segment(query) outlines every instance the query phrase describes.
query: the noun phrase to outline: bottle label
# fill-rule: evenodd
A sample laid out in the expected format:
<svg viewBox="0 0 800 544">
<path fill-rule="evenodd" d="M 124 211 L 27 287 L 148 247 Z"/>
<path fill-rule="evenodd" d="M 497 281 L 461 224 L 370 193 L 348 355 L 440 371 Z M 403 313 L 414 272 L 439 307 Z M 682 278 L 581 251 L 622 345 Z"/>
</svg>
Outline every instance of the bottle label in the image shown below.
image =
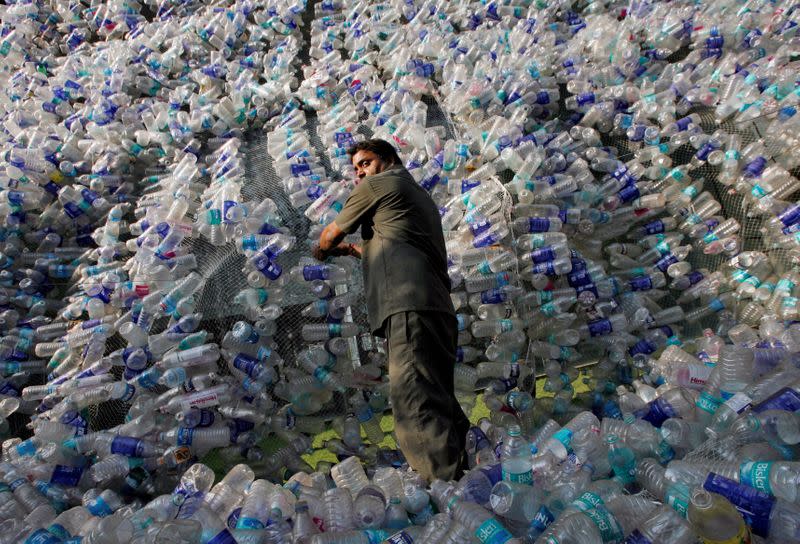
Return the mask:
<svg viewBox="0 0 800 544">
<path fill-rule="evenodd" d="M 738 414 L 742 413 L 743 411 L 751 405 L 752 399 L 743 393 L 738 392 L 725 402 L 726 406 Z"/>
<path fill-rule="evenodd" d="M 513 537 L 501 523 L 494 518 L 490 518 L 478 527 L 475 533 L 476 536 L 482 544 L 502 544 L 513 538 Z"/>
<path fill-rule="evenodd" d="M 533 478 L 532 471 L 530 470 L 523 472 L 517 473 L 509 472 L 504 469 L 502 472 L 503 480 L 522 484 L 531 485 L 533 482 Z"/>
<path fill-rule="evenodd" d="M 529 220 L 529 232 L 532 233 L 548 232 L 550 229 L 550 221 L 548 218 L 544 218 L 531 217 Z"/>
<path fill-rule="evenodd" d="M 156 376 L 156 372 L 150 372 L 149 370 L 142 373 L 137 376 L 136 381 L 137 385 L 145 389 L 152 389 L 157 388 L 158 384 Z"/>
<path fill-rule="evenodd" d="M 192 444 L 193 436 L 194 432 L 194 428 L 180 427 L 178 431 L 177 436 L 176 442 L 178 446 L 188 446 Z"/>
<path fill-rule="evenodd" d="M 535 250 L 530 253 L 530 257 L 533 263 L 542 263 L 552 261 L 556 259 L 556 253 L 552 246 L 548 246 Z"/>
<path fill-rule="evenodd" d="M 273 350 L 265 346 L 260 346 L 256 354 L 256 358 L 260 361 L 265 361 L 270 359 L 273 353 Z"/>
<path fill-rule="evenodd" d="M 370 529 L 364 531 L 364 532 L 368 539 L 369 544 L 379 544 L 388 538 L 390 535 L 387 531 L 383 530 Z"/>
<path fill-rule="evenodd" d="M 506 319 L 502 319 L 504 320 L 500 320 L 500 329 L 501 333 L 503 333 L 511 331 L 514 329 L 514 325 L 512 320 Z"/>
<path fill-rule="evenodd" d="M 118 400 L 123 402 L 127 402 L 132 399 L 136 392 L 136 388 L 130 384 L 125 384 L 125 392 Z"/>
<path fill-rule="evenodd" d="M 744 485 L 714 473 L 710 473 L 703 485 L 706 490 L 722 495 L 734 505 L 755 534 L 764 537 L 769 535 L 770 515 L 777 499 L 768 494 L 757 490 L 752 487 Z"/>
<path fill-rule="evenodd" d="M 542 505 L 534 517 L 530 526 L 540 531 L 543 531 L 554 521 L 555 517 L 554 515 L 546 506 Z"/>
<path fill-rule="evenodd" d="M 259 361 L 250 357 L 240 352 L 233 360 L 233 366 L 247 375 L 252 378 L 262 366 Z"/>
<path fill-rule="evenodd" d="M 248 517 L 239 517 L 237 524 L 237 529 L 252 530 L 259 530 L 264 528 L 265 526 L 261 521 L 256 518 Z"/>
<path fill-rule="evenodd" d="M 27 483 L 28 482 L 26 478 L 19 478 L 9 483 L 9 487 L 12 492 L 14 491 L 21 486 Z"/>
<path fill-rule="evenodd" d="M 695 364 L 688 364 L 687 366 L 688 370 L 689 386 L 694 388 L 699 389 L 705 386 L 711 374 L 712 368 L 708 366 Z"/>
<path fill-rule="evenodd" d="M 634 278 L 629 281 L 629 286 L 632 291 L 644 291 L 649 290 L 653 288 L 652 280 L 649 275 L 648 276 L 640 277 Z"/>
<path fill-rule="evenodd" d="M 553 434 L 551 438 L 559 442 L 569 451 L 571 450 L 571 441 L 573 436 L 573 432 L 569 429 L 563 428 Z"/>
<path fill-rule="evenodd" d="M 64 526 L 60 524 L 52 523 L 47 529 L 50 533 L 56 535 L 62 542 L 70 538 L 70 534 Z"/>
<path fill-rule="evenodd" d="M 572 505 L 579 510 L 584 512 L 588 510 L 593 509 L 604 504 L 602 497 L 592 492 L 586 492 L 572 502 Z"/>
<path fill-rule="evenodd" d="M 652 544 L 652 541 L 644 535 L 636 528 L 625 540 L 625 544 Z"/>
<path fill-rule="evenodd" d="M 601 319 L 595 321 L 589 322 L 587 325 L 591 337 L 593 337 L 610 334 L 613 331 L 611 321 L 607 319 Z"/>
<path fill-rule="evenodd" d="M 207 542 L 207 544 L 237 544 L 237 541 L 229 531 L 226 527 L 219 533 Z"/>
<path fill-rule="evenodd" d="M 386 541 L 390 544 L 414 544 L 414 539 L 405 531 L 401 531 L 389 537 Z"/>
<path fill-rule="evenodd" d="M 600 507 L 583 512 L 595 525 L 600 533 L 603 544 L 620 543 L 624 540 L 624 534 L 618 522 L 611 513 L 604 508 Z"/>
<path fill-rule="evenodd" d="M 664 421 L 673 417 L 677 417 L 677 414 L 672 406 L 664 398 L 660 397 L 651 402 L 647 408 L 638 411 L 634 414 L 649 422 L 656 427 L 661 427 Z"/>
<path fill-rule="evenodd" d="M 31 439 L 22 442 L 15 447 L 16 451 L 18 455 L 23 456 L 33 456 L 36 452 L 36 446 Z"/>
<path fill-rule="evenodd" d="M 110 452 L 114 454 L 119 454 L 130 457 L 141 457 L 142 441 L 134 437 L 116 436 L 112 442 L 110 448 Z"/>
<path fill-rule="evenodd" d="M 503 291 L 499 289 L 491 289 L 481 293 L 480 296 L 481 302 L 484 304 L 498 304 L 505 301 L 507 297 Z M 460 319 L 462 317 L 456 316 Z"/>
<path fill-rule="evenodd" d="M 770 474 L 773 463 L 764 461 L 758 461 L 754 462 L 747 462 L 740 465 L 740 482 L 765 493 L 772 494 L 770 482 Z"/>
<path fill-rule="evenodd" d="M 24 544 L 61 544 L 63 541 L 55 535 L 44 529 L 39 529 L 24 541 Z"/>
<path fill-rule="evenodd" d="M 683 517 L 686 518 L 688 514 L 688 490 L 684 489 L 683 486 L 677 485 L 672 485 L 666 493 L 666 498 L 667 504 Z"/>
<path fill-rule="evenodd" d="M 113 510 L 102 497 L 98 496 L 86 506 L 89 512 L 98 517 L 104 517 L 112 514 Z"/>
<path fill-rule="evenodd" d="M 722 403 L 721 399 L 717 399 L 704 390 L 698 397 L 696 401 L 696 406 L 702 410 L 712 415 L 716 413 L 717 410 Z"/>
<path fill-rule="evenodd" d="M 80 480 L 84 470 L 82 467 L 74 467 L 62 465 L 56 465 L 50 480 L 50 483 L 59 484 L 70 487 L 77 485 Z"/>
<path fill-rule="evenodd" d="M 792 388 L 783 388 L 762 402 L 753 407 L 753 412 L 759 413 L 768 410 L 783 410 L 791 412 L 800 411 L 800 393 Z"/>
</svg>

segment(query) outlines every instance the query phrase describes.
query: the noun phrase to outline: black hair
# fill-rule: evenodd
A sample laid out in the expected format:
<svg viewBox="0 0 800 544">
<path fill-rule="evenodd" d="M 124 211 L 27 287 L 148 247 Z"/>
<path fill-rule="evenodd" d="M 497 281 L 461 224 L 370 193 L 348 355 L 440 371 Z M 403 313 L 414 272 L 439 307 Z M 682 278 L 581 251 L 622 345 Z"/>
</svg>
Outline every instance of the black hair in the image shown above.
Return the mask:
<svg viewBox="0 0 800 544">
<path fill-rule="evenodd" d="M 370 151 L 374 153 L 383 161 L 389 164 L 395 164 L 400 165 L 402 162 L 394 146 L 390 143 L 381 139 L 369 139 L 357 143 L 348 149 L 347 153 L 351 158 L 359 151 Z"/>
</svg>

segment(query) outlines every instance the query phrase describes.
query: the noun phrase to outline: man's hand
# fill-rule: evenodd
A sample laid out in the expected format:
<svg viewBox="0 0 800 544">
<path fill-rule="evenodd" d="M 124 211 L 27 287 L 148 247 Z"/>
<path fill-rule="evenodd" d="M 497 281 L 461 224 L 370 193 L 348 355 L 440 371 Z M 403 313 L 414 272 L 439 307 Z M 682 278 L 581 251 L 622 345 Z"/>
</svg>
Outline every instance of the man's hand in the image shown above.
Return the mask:
<svg viewBox="0 0 800 544">
<path fill-rule="evenodd" d="M 318 245 L 312 249 L 312 255 L 318 260 L 323 261 L 332 256 L 352 256 L 357 258 L 361 258 L 361 247 L 355 244 L 340 244 L 328 250 L 324 250 Z"/>
<path fill-rule="evenodd" d="M 327 259 L 328 255 L 319 245 L 315 245 L 312 249 L 312 256 L 316 259 L 320 261 L 324 261 Z"/>
<path fill-rule="evenodd" d="M 339 228 L 335 221 L 327 225 L 323 230 L 320 236 L 318 246 L 312 250 L 313 256 L 319 260 L 323 260 L 330 256 L 345 256 L 354 254 L 350 244 L 341 244 L 347 234 Z M 360 247 L 357 254 L 360 258 Z"/>
</svg>

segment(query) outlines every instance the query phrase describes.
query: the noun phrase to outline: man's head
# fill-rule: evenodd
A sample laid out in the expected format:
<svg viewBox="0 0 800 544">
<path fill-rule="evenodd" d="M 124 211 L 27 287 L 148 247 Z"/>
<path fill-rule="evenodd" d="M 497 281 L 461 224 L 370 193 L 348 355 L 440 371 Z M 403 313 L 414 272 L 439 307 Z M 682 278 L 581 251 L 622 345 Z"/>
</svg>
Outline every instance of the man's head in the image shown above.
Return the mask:
<svg viewBox="0 0 800 544">
<path fill-rule="evenodd" d="M 351 158 L 352 163 L 355 169 L 357 177 L 360 179 L 380 173 L 393 166 L 403 164 L 395 149 L 389 142 L 379 139 L 370 139 L 358 143 L 348 150 L 348 154 Z"/>
</svg>

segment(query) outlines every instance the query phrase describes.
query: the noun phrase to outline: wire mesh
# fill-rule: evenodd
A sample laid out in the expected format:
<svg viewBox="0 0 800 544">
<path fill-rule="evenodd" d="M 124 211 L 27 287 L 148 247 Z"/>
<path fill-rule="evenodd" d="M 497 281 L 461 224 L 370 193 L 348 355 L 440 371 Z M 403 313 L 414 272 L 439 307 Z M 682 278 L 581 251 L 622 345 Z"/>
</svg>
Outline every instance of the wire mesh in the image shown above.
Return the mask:
<svg viewBox="0 0 800 544">
<path fill-rule="evenodd" d="M 198 295 L 197 310 L 205 316 L 201 327 L 213 334 L 218 341 L 237 320 L 244 318 L 240 309 L 231 303 L 236 294 L 247 286 L 243 271 L 244 257 L 238 253 L 232 243 L 222 246 L 214 246 L 201 237 L 196 237 L 189 246 L 197 258 L 199 272 L 207 281 Z M 302 212 L 291 205 L 267 148 L 267 135 L 263 129 L 251 129 L 244 134 L 241 152 L 244 157 L 245 171 L 242 196 L 246 202 L 270 198 L 277 204 L 279 216 L 299 242 L 280 259 L 284 268 L 288 270 L 309 254 L 308 235 L 312 225 Z M 722 216 L 736 218 L 741 225 L 742 249 L 766 251 L 779 274 L 793 265 L 791 257 L 786 250 L 766 247 L 761 236 L 764 217 L 749 214 L 745 199 L 717 181 L 718 169 L 707 165 L 692 172 L 694 179 L 705 178 L 705 187 L 722 205 Z M 284 360 L 293 361 L 297 353 L 306 346 L 299 334 L 302 325 L 310 321 L 301 315 L 302 308 L 314 299 L 314 295 L 300 284 L 289 284 L 274 339 Z M 687 112 L 699 114 L 703 131 L 709 135 L 717 130 L 740 136 L 743 145 L 759 140 L 764 136 L 768 113 L 743 123 L 725 122 L 717 124 L 712 108 L 695 108 Z M 427 107 L 427 127 L 443 127 L 448 139 L 460 137 L 459 128 L 439 104 L 440 98 L 436 88 L 420 98 Z M 340 174 L 332 168 L 323 142 L 317 131 L 319 124 L 316 112 L 307 110 L 305 126 L 316 154 L 330 179 L 340 179 Z M 93 410 L 92 426 L 98 429 L 110 427 L 122 421 L 129 406 L 121 403 L 106 403 Z M 617 147 L 619 159 L 625 161 L 634 157 L 637 146 L 623 135 L 604 135 L 604 144 Z M 510 221 L 513 198 L 502 186 L 514 176 L 509 170 L 497 173 L 497 196 L 502 200 L 502 210 L 506 221 Z M 692 251 L 689 256 L 690 263 L 696 268 L 719 269 L 725 257 Z M 345 414 L 348 409 L 344 395 L 336 395 L 321 414 L 328 417 Z M 684 145 L 670 153 L 674 167 L 691 162 L 694 150 L 690 145 Z M 353 306 L 348 318 L 367 330 L 363 296 Z M 308 62 L 310 20 L 314 10 L 307 9 L 300 60 Z M 369 342 L 364 341 L 353 347 L 351 361 L 352 365 L 358 365 Z M 360 267 L 353 261 L 351 286 L 360 292 L 362 283 Z M 570 114 L 564 105 L 567 90 L 562 85 L 559 118 L 565 118 Z M 121 337 L 115 336 L 108 341 L 109 351 L 126 346 Z M 697 334 L 707 323 L 701 320 L 697 325 L 685 327 L 685 335 Z M 357 130 L 366 137 L 371 137 L 372 131 L 363 122 Z M 528 364 L 539 370 L 545 361 L 541 359 L 529 359 Z M 678 63 L 689 51 L 681 50 L 669 60 Z M 583 367 L 596 361 L 582 360 L 572 364 Z M 159 332 L 165 323 L 159 323 L 153 332 Z M 669 294 L 665 302 L 675 303 Z M 220 371 L 225 372 L 221 362 Z"/>
</svg>

